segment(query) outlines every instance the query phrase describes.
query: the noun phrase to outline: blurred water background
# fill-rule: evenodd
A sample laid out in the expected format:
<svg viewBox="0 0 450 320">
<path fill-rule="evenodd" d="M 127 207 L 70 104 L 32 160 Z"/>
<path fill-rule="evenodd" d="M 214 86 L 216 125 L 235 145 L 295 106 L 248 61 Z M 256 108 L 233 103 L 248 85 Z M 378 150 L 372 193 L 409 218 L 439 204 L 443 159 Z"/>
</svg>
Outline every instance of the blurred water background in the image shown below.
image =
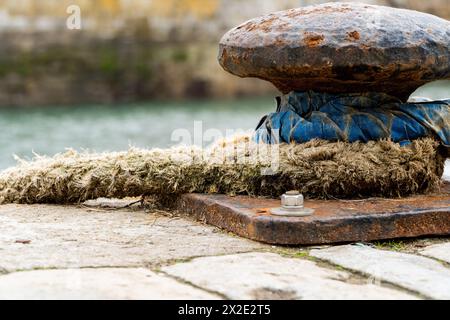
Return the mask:
<svg viewBox="0 0 450 320">
<path fill-rule="evenodd" d="M 155 147 L 167 147 L 175 145 L 181 141 L 171 141 L 172 133 L 178 129 L 185 129 L 190 132 L 193 143 L 194 128 L 195 122 L 202 121 L 202 132 L 211 129 L 217 129 L 225 135 L 227 129 L 238 129 L 247 130 L 255 128 L 259 119 L 266 113 L 275 108 L 271 97 L 254 99 L 244 98 L 237 100 L 209 100 L 182 102 L 155 102 L 117 105 L 113 108 L 102 105 L 59 107 L 37 107 L 24 112 L 16 108 L 0 109 L 0 134 L 2 138 L 0 144 L 0 169 L 15 164 L 13 154 L 30 159 L 34 152 L 44 155 L 51 155 L 63 151 L 69 146 L 77 150 L 86 149 L 93 151 L 115 151 L 126 150 L 131 146 L 148 148 Z"/>
</svg>

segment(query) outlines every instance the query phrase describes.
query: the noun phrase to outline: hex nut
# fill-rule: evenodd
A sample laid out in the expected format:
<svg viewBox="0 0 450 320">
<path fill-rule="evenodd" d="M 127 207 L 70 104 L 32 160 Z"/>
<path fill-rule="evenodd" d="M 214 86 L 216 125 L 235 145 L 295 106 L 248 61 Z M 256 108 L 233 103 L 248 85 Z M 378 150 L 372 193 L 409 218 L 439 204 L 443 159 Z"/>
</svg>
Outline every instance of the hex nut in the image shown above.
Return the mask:
<svg viewBox="0 0 450 320">
<path fill-rule="evenodd" d="M 294 207 L 299 208 L 303 208 L 304 204 L 304 198 L 302 194 L 301 194 L 297 191 L 290 191 L 282 195 L 281 200 L 281 206 L 286 208 L 290 208 Z"/>
</svg>

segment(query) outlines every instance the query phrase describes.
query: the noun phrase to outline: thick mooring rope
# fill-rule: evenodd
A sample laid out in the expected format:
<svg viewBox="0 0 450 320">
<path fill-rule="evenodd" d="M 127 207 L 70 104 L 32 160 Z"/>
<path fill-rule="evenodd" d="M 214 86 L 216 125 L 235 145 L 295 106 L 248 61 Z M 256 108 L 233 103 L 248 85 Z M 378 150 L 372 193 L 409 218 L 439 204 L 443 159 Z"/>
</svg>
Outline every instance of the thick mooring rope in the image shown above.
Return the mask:
<svg viewBox="0 0 450 320">
<path fill-rule="evenodd" d="M 288 190 L 297 189 L 309 197 L 329 198 L 394 197 L 436 191 L 439 187 L 445 159 L 438 151 L 439 143 L 434 139 L 426 138 L 413 141 L 409 146 L 404 147 L 389 141 L 361 143 L 330 142 L 315 140 L 301 144 L 282 144 L 267 152 L 267 145 L 257 145 L 247 136 L 218 143 L 205 152 L 195 147 L 181 147 L 163 150 L 159 149 L 146 150 L 131 149 L 127 152 L 94 154 L 71 151 L 51 157 L 38 157 L 31 162 L 21 161 L 17 166 L 0 173 L 0 203 L 75 203 L 99 197 L 118 198 L 146 195 L 170 195 L 190 192 L 238 194 L 276 197 Z M 272 174 L 267 174 L 267 167 L 272 167 Z"/>
</svg>

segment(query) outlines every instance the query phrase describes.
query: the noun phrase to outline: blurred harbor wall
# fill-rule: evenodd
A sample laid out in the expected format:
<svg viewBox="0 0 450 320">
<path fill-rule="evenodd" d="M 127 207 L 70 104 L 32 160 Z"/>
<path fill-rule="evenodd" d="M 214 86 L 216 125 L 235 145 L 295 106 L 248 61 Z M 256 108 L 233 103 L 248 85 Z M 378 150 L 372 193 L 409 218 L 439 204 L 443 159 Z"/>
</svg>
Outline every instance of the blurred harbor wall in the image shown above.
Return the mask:
<svg viewBox="0 0 450 320">
<path fill-rule="evenodd" d="M 327 1 L 300 0 L 74 0 L 0 0 L 0 106 L 22 106 L 129 102 L 156 99 L 221 98 L 249 95 L 260 95 L 275 92 L 268 83 L 254 79 L 240 79 L 229 75 L 221 69 L 216 60 L 218 43 L 222 35 L 230 28 L 248 19 L 265 13 Z M 368 0 L 364 2 L 411 8 L 434 13 L 448 19 L 450 15 L 449 0 L 386 0 L 372 1 Z M 68 7 L 75 4 L 81 8 L 81 30 L 69 30 L 66 25 Z"/>
</svg>

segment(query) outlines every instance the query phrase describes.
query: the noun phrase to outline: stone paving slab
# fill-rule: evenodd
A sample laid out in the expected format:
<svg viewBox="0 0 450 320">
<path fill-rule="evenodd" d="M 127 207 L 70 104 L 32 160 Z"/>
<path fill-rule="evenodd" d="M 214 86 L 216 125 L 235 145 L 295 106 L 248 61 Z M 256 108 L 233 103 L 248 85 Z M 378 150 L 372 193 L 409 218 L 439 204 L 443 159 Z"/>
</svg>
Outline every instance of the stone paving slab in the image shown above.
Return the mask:
<svg viewBox="0 0 450 320">
<path fill-rule="evenodd" d="M 434 260 L 416 255 L 375 249 L 368 246 L 358 245 L 346 245 L 311 251 L 311 256 L 321 259 L 354 271 L 369 275 L 375 279 L 388 282 L 421 294 L 427 297 L 437 299 L 450 299 L 450 268 L 446 268 L 443 264 Z"/>
<path fill-rule="evenodd" d="M 153 300 L 172 299 L 191 299 L 195 300 L 204 299 L 220 299 L 218 296 L 179 282 L 175 280 L 142 268 L 111 268 L 103 269 L 77 269 L 55 270 L 41 270 L 21 272 L 0 276 L 0 299 L 56 299 L 60 300 L 73 299 L 89 300 L 120 299 L 149 299 Z"/>
<path fill-rule="evenodd" d="M 157 265 L 170 260 L 180 260 L 193 257 L 227 254 L 250 251 L 269 247 L 258 243 L 229 235 L 215 228 L 193 221 L 136 211 L 125 210 L 111 211 L 63 206 L 37 205 L 5 205 L 0 207 L 0 268 L 10 272 L 17 270 L 26 270 L 38 268 L 59 268 L 150 266 Z"/>
<path fill-rule="evenodd" d="M 441 243 L 443 244 L 438 244 L 429 246 L 419 251 L 420 254 L 433 258 L 443 261 L 450 264 L 450 243 Z M 450 282 L 449 285 L 450 287 Z"/>
<path fill-rule="evenodd" d="M 397 290 L 378 286 L 364 281 L 353 281 L 351 273 L 324 268 L 309 260 L 290 258 L 286 258 L 274 253 L 245 253 L 241 254 L 213 257 L 198 258 L 191 261 L 162 268 L 163 272 L 203 288 L 218 292 L 231 299 L 413 299 L 416 297 Z"/>
</svg>

